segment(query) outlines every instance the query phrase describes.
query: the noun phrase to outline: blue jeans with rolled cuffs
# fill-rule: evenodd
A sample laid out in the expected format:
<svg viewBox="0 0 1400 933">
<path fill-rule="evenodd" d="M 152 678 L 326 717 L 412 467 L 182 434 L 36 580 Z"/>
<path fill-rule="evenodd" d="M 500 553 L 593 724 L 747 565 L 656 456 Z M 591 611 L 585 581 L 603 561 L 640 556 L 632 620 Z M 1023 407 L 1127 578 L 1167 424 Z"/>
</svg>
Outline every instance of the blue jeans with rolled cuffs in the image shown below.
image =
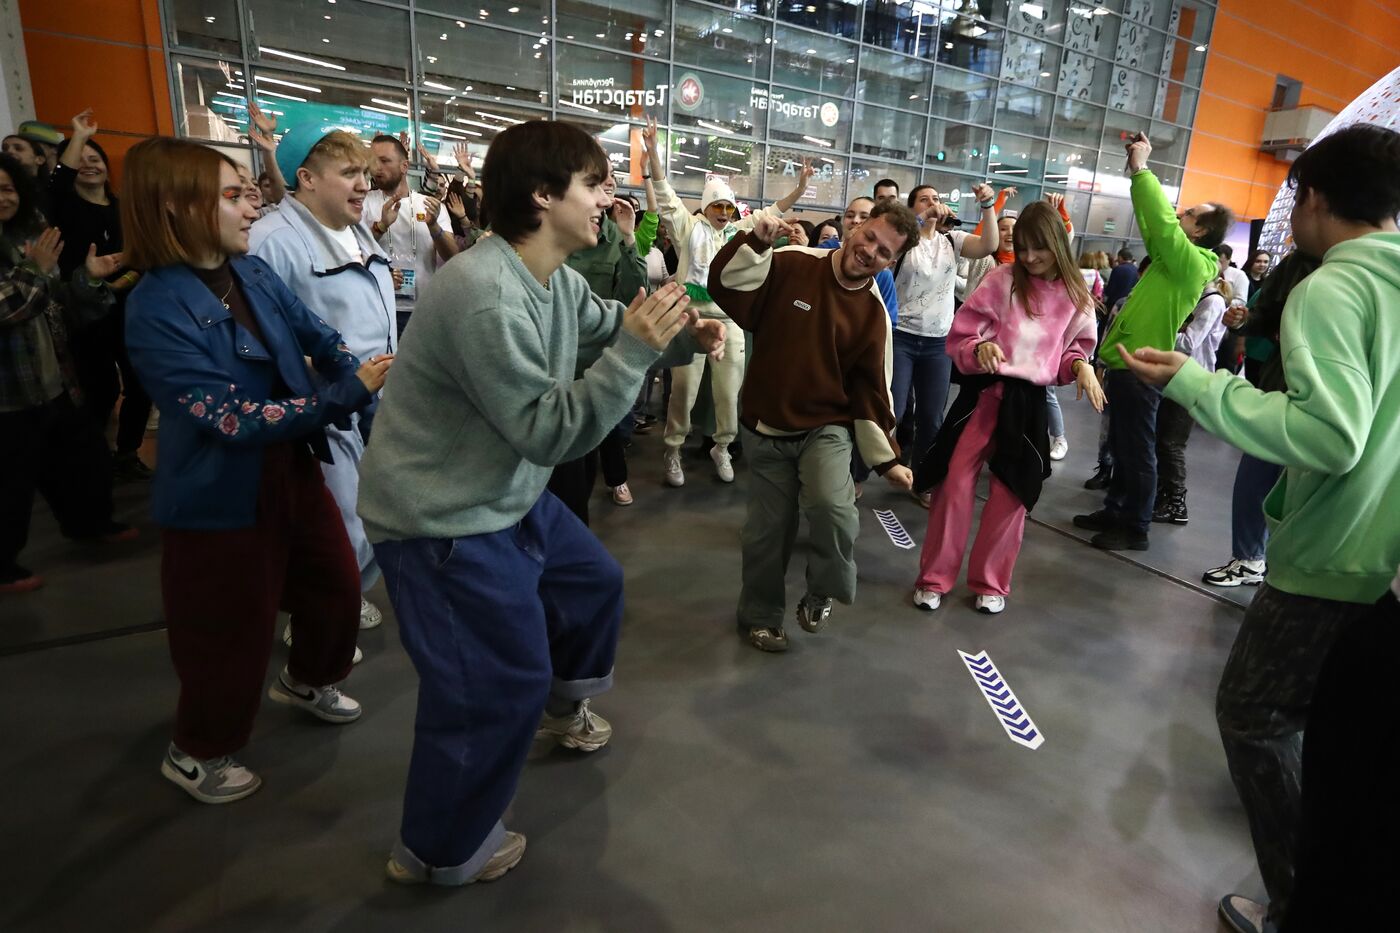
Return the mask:
<svg viewBox="0 0 1400 933">
<path fill-rule="evenodd" d="M 397 862 L 438 885 L 464 884 L 476 876 L 505 838 L 501 819 L 514 794 L 548 697 L 578 701 L 609 690 L 623 607 L 623 571 L 598 540 L 553 494 L 545 492 L 520 522 L 502 531 L 453 539 L 413 539 L 375 544 L 405 648 L 420 677 L 415 733 L 399 840 L 392 853 Z"/>
</svg>

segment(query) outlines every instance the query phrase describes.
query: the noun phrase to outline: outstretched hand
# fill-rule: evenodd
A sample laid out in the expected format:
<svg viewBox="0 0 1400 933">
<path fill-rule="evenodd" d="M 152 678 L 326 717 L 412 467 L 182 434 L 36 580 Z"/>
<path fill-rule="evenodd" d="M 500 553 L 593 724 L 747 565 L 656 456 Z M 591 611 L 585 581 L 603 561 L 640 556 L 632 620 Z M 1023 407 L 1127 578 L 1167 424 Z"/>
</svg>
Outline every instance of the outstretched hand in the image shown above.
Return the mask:
<svg viewBox="0 0 1400 933">
<path fill-rule="evenodd" d="M 123 257 L 121 253 L 114 253 L 102 256 L 96 254 L 96 244 L 91 244 L 85 262 L 85 268 L 89 276 L 93 279 L 105 279 L 116 273 L 122 266 Z"/>
<path fill-rule="evenodd" d="M 250 96 L 248 100 L 249 128 L 248 135 L 251 141 L 266 153 L 270 154 L 274 153 L 277 145 L 275 134 L 277 119 L 275 115 L 269 115 L 262 110 L 254 98 Z"/>
<path fill-rule="evenodd" d="M 1164 386 L 1172 380 L 1189 359 L 1186 354 L 1176 351 L 1163 351 L 1148 347 L 1139 348 L 1135 353 L 1130 354 L 1121 342 L 1116 346 L 1126 366 L 1143 382 L 1151 385 Z"/>
</svg>

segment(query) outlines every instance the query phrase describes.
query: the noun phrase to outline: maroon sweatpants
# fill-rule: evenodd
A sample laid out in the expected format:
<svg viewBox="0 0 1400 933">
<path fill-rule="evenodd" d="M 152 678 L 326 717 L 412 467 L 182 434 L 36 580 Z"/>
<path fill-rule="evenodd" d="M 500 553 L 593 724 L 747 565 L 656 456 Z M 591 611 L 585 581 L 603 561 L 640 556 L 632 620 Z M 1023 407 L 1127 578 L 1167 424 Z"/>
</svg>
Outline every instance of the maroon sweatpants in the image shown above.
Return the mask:
<svg viewBox="0 0 1400 933">
<path fill-rule="evenodd" d="M 350 671 L 358 630 L 360 598 L 359 568 L 337 506 L 323 480 L 319 464 L 304 444 L 293 442 L 269 447 L 265 453 L 254 527 L 212 531 L 165 529 L 162 534 L 162 593 L 172 659 L 181 687 L 173 742 L 182 752 L 201 759 L 228 755 L 245 745 L 250 737 L 273 644 L 278 609 L 290 612 L 294 637 L 288 666 L 291 676 L 306 685 L 321 686 L 343 680 Z"/>
</svg>

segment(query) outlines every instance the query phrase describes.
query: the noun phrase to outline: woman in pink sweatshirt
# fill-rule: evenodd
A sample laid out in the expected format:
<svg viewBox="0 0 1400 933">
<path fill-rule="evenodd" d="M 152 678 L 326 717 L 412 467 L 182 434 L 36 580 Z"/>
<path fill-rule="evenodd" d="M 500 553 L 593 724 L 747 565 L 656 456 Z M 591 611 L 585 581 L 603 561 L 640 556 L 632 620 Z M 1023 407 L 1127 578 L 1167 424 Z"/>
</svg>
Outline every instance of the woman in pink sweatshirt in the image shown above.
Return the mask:
<svg viewBox="0 0 1400 933">
<path fill-rule="evenodd" d="M 1035 202 L 1020 215 L 1013 234 L 1015 261 L 992 270 L 958 311 L 948 337 L 948 349 L 962 378 L 960 393 L 936 441 L 916 474 L 916 490 L 935 487 L 913 603 L 921 609 L 935 610 L 959 574 L 971 522 L 976 481 L 985 463 L 992 467 L 991 489 L 969 562 L 968 585 L 977 595 L 976 608 L 989 614 L 1003 611 L 1027 513 L 1039 496 L 1042 480 L 1050 474 L 1046 421 L 1045 386 L 1078 383 L 1077 399 L 1086 396 L 1102 412 L 1104 396 L 1088 361 L 1096 344 L 1093 300 L 1071 256 L 1064 223 L 1049 204 Z"/>
</svg>

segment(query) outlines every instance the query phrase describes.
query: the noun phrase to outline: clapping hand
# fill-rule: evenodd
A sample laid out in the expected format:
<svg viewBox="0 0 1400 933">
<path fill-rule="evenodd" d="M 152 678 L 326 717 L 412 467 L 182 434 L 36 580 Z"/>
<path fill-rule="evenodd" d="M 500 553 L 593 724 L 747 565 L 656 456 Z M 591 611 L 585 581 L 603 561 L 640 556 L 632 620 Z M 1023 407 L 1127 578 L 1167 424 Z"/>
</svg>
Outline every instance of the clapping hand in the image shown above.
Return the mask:
<svg viewBox="0 0 1400 933">
<path fill-rule="evenodd" d="M 102 256 L 96 254 L 96 244 L 91 244 L 85 262 L 86 271 L 90 278 L 96 280 L 103 280 L 115 274 L 122 266 L 123 257 L 121 253 L 114 253 Z"/>
<path fill-rule="evenodd" d="M 24 249 L 25 258 L 34 263 L 44 275 L 52 275 L 58 270 L 58 260 L 63 248 L 60 230 L 56 227 L 48 227 Z"/>
</svg>

